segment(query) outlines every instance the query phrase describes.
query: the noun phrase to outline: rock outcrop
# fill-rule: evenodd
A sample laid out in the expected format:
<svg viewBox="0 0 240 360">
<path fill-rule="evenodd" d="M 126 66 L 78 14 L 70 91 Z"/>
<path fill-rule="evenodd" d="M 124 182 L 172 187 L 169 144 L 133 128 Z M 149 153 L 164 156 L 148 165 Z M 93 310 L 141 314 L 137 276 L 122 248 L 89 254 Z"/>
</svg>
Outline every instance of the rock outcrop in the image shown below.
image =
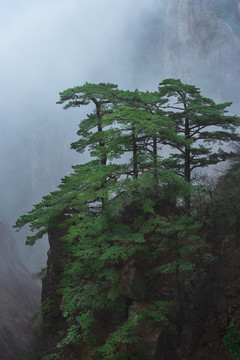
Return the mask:
<svg viewBox="0 0 240 360">
<path fill-rule="evenodd" d="M 125 318 L 129 318 L 139 310 L 147 308 L 148 298 L 156 299 L 161 298 L 174 304 L 168 315 L 169 324 L 167 328 L 163 330 L 145 323 L 139 324 L 139 333 L 142 337 L 142 342 L 150 358 L 156 360 L 225 360 L 229 357 L 224 348 L 222 340 L 227 328 L 240 322 L 239 288 L 240 276 L 240 267 L 239 262 L 240 254 L 239 235 L 231 233 L 231 229 L 212 228 L 208 226 L 206 230 L 206 235 L 213 249 L 213 253 L 219 260 L 211 266 L 205 278 L 195 274 L 186 279 L 181 293 L 176 297 L 172 279 L 165 281 L 149 277 L 145 279 L 141 276 L 145 271 L 144 265 L 132 263 L 126 265 L 120 272 L 120 288 L 124 303 L 126 307 L 124 312 Z M 162 13 L 161 34 L 155 37 L 155 41 L 162 41 L 161 46 L 155 42 L 157 49 L 161 48 L 160 66 L 156 67 L 162 71 L 161 77 L 177 77 L 186 82 L 194 83 L 208 92 L 208 96 L 213 96 L 217 101 L 234 100 L 239 93 L 239 85 L 236 81 L 240 74 L 240 4 L 238 0 L 160 0 L 166 5 L 161 8 Z M 49 298 L 54 300 L 55 308 L 53 327 L 46 330 L 45 345 L 45 350 L 51 348 L 56 330 L 63 330 L 65 325 L 60 308 L 61 298 L 57 292 L 60 280 L 62 276 L 60 243 L 59 238 L 62 234 L 58 230 L 54 231 L 49 235 L 50 247 L 47 275 L 43 285 L 43 300 Z M 149 38 L 146 35 L 142 50 L 149 56 L 149 47 L 151 47 L 149 62 L 154 54 L 151 38 L 152 34 L 157 32 L 157 14 L 154 14 L 154 21 Z M 137 71 L 142 67 L 138 62 Z M 145 68 L 147 62 L 141 61 Z M 110 319 L 115 314 L 108 314 Z M 84 358 L 89 359 L 87 354 Z"/>
<path fill-rule="evenodd" d="M 120 288 L 122 295 L 122 303 L 126 305 L 121 314 L 113 313 L 102 314 L 99 320 L 99 339 L 103 334 L 103 328 L 112 331 L 116 323 L 121 323 L 126 317 L 130 319 L 143 310 L 148 310 L 150 299 L 170 301 L 171 305 L 167 314 L 168 323 L 163 326 L 155 325 L 147 320 L 139 320 L 135 331 L 141 338 L 141 345 L 150 360 L 227 360 L 229 357 L 223 345 L 223 338 L 228 328 L 240 323 L 239 287 L 240 275 L 240 267 L 239 262 L 240 254 L 239 235 L 234 233 L 229 229 L 218 227 L 207 223 L 204 232 L 212 249 L 212 253 L 218 260 L 208 268 L 207 276 L 203 276 L 202 270 L 187 276 L 181 286 L 181 292 L 176 296 L 174 276 L 160 277 L 142 276 L 147 270 L 147 264 L 141 264 L 134 260 L 129 262 L 120 272 Z M 50 322 L 47 316 L 45 322 L 46 327 L 40 339 L 37 351 L 38 355 L 49 353 L 54 345 L 58 342 L 57 333 L 65 329 L 66 325 L 60 309 L 61 297 L 57 291 L 63 275 L 62 261 L 64 257 L 61 247 L 60 237 L 64 234 L 64 230 L 56 228 L 49 234 L 50 248 L 47 273 L 43 285 L 43 300 L 50 299 L 54 304 L 54 313 L 49 308 Z M 89 354 L 86 352 L 82 359 L 89 359 Z M 71 359 L 78 359 L 77 355 L 73 353 Z"/>
<path fill-rule="evenodd" d="M 40 286 L 32 279 L 31 275 L 22 262 L 19 256 L 17 247 L 10 228 L 0 216 L 0 219 L 0 301 L 0 353 L 1 360 L 12 360 L 16 359 L 26 351 L 30 343 L 33 332 L 33 323 L 34 314 L 38 308 L 40 300 Z"/>
</svg>

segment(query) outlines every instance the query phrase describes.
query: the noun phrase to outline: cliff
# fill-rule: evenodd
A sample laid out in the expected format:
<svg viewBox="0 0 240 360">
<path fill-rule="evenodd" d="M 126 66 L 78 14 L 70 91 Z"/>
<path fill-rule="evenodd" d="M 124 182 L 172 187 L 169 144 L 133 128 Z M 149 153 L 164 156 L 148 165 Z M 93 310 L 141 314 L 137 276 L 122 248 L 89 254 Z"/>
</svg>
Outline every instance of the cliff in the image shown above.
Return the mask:
<svg viewBox="0 0 240 360">
<path fill-rule="evenodd" d="M 0 352 L 2 360 L 13 360 L 18 358 L 28 347 L 33 333 L 33 317 L 38 308 L 40 299 L 40 287 L 33 279 L 21 260 L 10 228 L 0 216 L 0 286 L 1 290 L 0 297 Z"/>
<path fill-rule="evenodd" d="M 240 72 L 240 2 L 236 0 L 163 0 L 156 2 L 154 12 L 150 11 L 142 15 L 141 19 L 143 30 L 139 31 L 138 48 L 134 48 L 135 54 L 135 62 L 133 72 L 137 81 L 141 78 L 142 83 L 149 84 L 149 78 L 157 82 L 164 78 L 179 78 L 184 82 L 199 86 L 207 95 L 213 97 L 218 101 L 235 101 L 239 92 L 239 84 L 238 80 Z"/>
<path fill-rule="evenodd" d="M 164 53 L 164 67 L 166 76 L 175 77 L 180 77 L 187 82 L 199 83 L 199 85 L 207 87 L 210 93 L 220 96 L 224 96 L 229 93 L 232 95 L 238 86 L 235 79 L 239 77 L 240 71 L 240 44 L 239 31 L 240 15 L 239 2 L 234 0 L 227 1 L 205 0 L 196 1 L 190 0 L 175 0 L 170 2 L 167 9 L 165 22 L 166 26 L 165 30 Z"/>
<path fill-rule="evenodd" d="M 218 260 L 210 265 L 204 274 L 200 268 L 179 280 L 181 284 L 178 289 L 174 276 L 153 276 L 149 271 L 148 263 L 136 257 L 118 267 L 119 284 L 122 309 L 118 312 L 101 310 L 97 315 L 96 325 L 94 329 L 99 344 L 103 344 L 109 334 L 126 320 L 130 320 L 139 312 L 147 310 L 152 300 L 167 301 L 171 303 L 171 308 L 166 316 L 168 324 L 164 327 L 156 326 L 147 321 L 139 322 L 135 330 L 141 338 L 141 345 L 151 360 L 227 360 L 229 356 L 223 346 L 223 338 L 228 328 L 240 322 L 239 295 L 240 268 L 239 263 L 240 250 L 239 243 L 239 234 L 230 228 L 225 228 L 205 220 L 204 237 L 212 248 L 212 253 Z M 240 63 L 239 57 L 240 51 L 239 24 L 240 17 L 239 2 L 234 0 L 227 1 L 183 0 L 168 0 L 165 4 L 161 26 L 162 33 L 153 39 L 162 41 L 160 62 L 165 77 L 179 77 L 187 82 L 195 83 L 219 100 L 235 99 L 239 85 L 234 81 L 239 77 Z M 43 333 L 37 348 L 39 359 L 43 354 L 51 353 L 52 349 L 61 340 L 61 336 L 67 328 L 61 308 L 61 296 L 59 291 L 61 281 L 64 277 L 63 264 L 66 259 L 71 263 L 71 254 L 65 255 L 61 250 L 60 237 L 65 233 L 56 228 L 49 235 L 50 251 L 48 257 L 47 274 L 43 281 L 42 301 L 49 306 L 43 314 Z M 71 342 L 71 336 L 77 338 L 78 332 L 72 328 L 65 343 L 68 358 L 89 360 L 90 355 L 86 344 L 81 348 L 78 343 Z M 150 50 L 149 62 L 153 53 L 153 46 L 147 43 L 146 37 L 144 47 Z M 119 349 L 119 354 L 127 349 L 126 341 Z M 150 35 L 157 32 L 157 26 L 151 26 Z M 164 260 L 168 260 L 173 255 L 169 252 Z M 154 15 L 154 24 L 157 24 L 157 15 Z M 158 261 L 160 266 L 163 259 L 159 256 Z M 74 316 L 78 317 L 78 307 Z M 138 63 L 138 70 L 142 65 Z M 79 277 L 76 282 L 81 283 Z"/>
<path fill-rule="evenodd" d="M 164 299 L 173 303 L 167 315 L 168 324 L 164 329 L 147 322 L 140 322 L 136 331 L 141 337 L 141 344 L 147 353 L 149 360 L 226 360 L 230 358 L 223 345 L 223 338 L 228 327 L 240 322 L 239 290 L 240 272 L 239 259 L 240 255 L 239 234 L 234 234 L 231 230 L 220 226 L 216 228 L 212 223 L 205 224 L 204 234 L 212 248 L 213 255 L 217 257 L 217 261 L 210 267 L 206 278 L 197 272 L 190 274 L 181 285 L 181 291 L 176 300 L 175 280 L 173 276 L 152 277 L 148 272 L 148 264 L 137 261 L 130 261 L 120 272 L 120 285 L 124 307 L 121 312 L 113 313 L 102 313 L 97 331 L 99 340 L 113 330 L 117 323 L 121 323 L 126 317 L 130 318 L 140 310 L 147 309 L 149 299 Z M 59 238 L 65 233 L 57 228 L 50 235 L 50 248 L 48 264 L 48 271 L 43 283 L 43 300 L 49 299 L 54 306 L 45 315 L 45 327 L 38 346 L 38 355 L 50 353 L 54 344 L 60 340 L 58 336 L 66 327 L 60 308 L 61 298 L 58 292 L 59 283 L 63 276 L 62 262 L 64 258 Z M 80 352 L 79 348 L 70 348 L 68 355 L 68 359 L 90 359 L 86 348 Z"/>
</svg>

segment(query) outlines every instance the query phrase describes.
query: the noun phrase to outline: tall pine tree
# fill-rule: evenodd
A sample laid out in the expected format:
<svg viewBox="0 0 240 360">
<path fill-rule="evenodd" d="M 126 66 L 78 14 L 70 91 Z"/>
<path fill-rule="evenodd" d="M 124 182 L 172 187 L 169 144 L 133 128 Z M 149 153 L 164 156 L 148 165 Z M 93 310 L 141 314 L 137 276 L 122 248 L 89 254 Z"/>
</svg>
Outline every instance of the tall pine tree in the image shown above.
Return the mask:
<svg viewBox="0 0 240 360">
<path fill-rule="evenodd" d="M 64 104 L 65 109 L 90 105 L 93 110 L 79 125 L 79 140 L 72 144 L 72 148 L 80 152 L 89 151 L 92 160 L 87 163 L 74 166 L 72 174 L 63 178 L 59 188 L 48 195 L 27 214 L 17 220 L 16 227 L 20 228 L 28 223 L 35 234 L 27 239 L 27 243 L 32 244 L 50 230 L 58 226 L 66 227 L 66 234 L 62 239 L 65 253 L 63 278 L 58 288 L 62 296 L 61 311 L 67 322 L 67 328 L 57 344 L 59 359 L 65 359 L 72 350 L 76 349 L 78 356 L 82 348 L 87 345 L 93 359 L 117 360 L 134 356 L 137 360 L 137 347 L 136 326 L 139 321 L 153 321 L 160 327 L 166 320 L 162 298 L 158 295 L 146 294 L 144 300 L 147 305 L 147 310 L 133 318 L 122 320 L 114 327 L 110 320 L 105 327 L 111 329 L 111 335 L 104 330 L 100 340 L 96 331 L 102 311 L 108 314 L 117 311 L 121 312 L 126 305 L 120 287 L 120 272 L 131 261 L 144 266 L 143 281 L 158 281 L 159 274 L 163 276 L 174 273 L 175 300 L 180 297 L 181 279 L 197 269 L 204 255 L 208 254 L 206 243 L 200 235 L 201 225 L 193 216 L 182 212 L 181 207 L 177 208 L 178 199 L 182 199 L 188 192 L 191 173 L 194 168 L 216 163 L 232 155 L 223 151 L 217 153 L 201 144 L 207 141 L 211 144 L 217 141 L 227 142 L 239 138 L 233 131 L 238 124 L 238 118 L 224 115 L 227 104 L 216 105 L 213 101 L 202 97 L 198 89 L 189 85 L 184 85 L 178 80 L 167 80 L 160 84 L 159 92 L 122 91 L 113 84 L 86 84 L 60 93 L 60 104 Z M 178 151 L 170 156 L 160 150 L 167 145 Z M 125 351 L 119 352 L 120 344 L 126 344 Z M 218 128 L 212 131 L 212 125 Z M 175 98 L 178 104 L 172 103 Z"/>
</svg>

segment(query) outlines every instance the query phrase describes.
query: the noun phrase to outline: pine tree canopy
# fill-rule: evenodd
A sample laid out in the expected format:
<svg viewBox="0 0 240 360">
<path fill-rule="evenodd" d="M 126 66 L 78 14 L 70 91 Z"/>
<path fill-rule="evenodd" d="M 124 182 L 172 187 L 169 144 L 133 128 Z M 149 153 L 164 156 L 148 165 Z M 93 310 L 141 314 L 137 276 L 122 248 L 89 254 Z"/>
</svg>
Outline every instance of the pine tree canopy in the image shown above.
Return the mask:
<svg viewBox="0 0 240 360">
<path fill-rule="evenodd" d="M 170 158 L 173 160 L 168 164 L 172 167 L 174 163 L 180 174 L 185 177 L 186 181 L 191 182 L 191 172 L 197 168 L 215 164 L 233 157 L 234 153 L 228 150 L 220 148 L 216 148 L 217 145 L 223 145 L 229 142 L 240 140 L 240 136 L 236 132 L 240 121 L 239 117 L 227 115 L 227 108 L 232 104 L 228 102 L 220 104 L 216 104 L 213 100 L 202 96 L 199 89 L 192 85 L 183 84 L 180 80 L 170 79 L 165 79 L 159 86 L 159 93 L 166 101 L 164 108 L 168 117 L 174 121 L 176 133 L 185 136 L 186 144 L 181 147 L 171 144 L 172 148 L 178 150 L 178 153 L 173 153 Z"/>
<path fill-rule="evenodd" d="M 70 146 L 80 153 L 87 151 L 92 159 L 88 162 L 74 166 L 71 174 L 64 177 L 58 189 L 45 196 L 30 212 L 17 220 L 15 227 L 19 229 L 28 223 L 34 234 L 26 239 L 30 246 L 51 230 L 59 226 L 65 228 L 67 234 L 61 239 L 65 253 L 64 274 L 59 287 L 61 298 L 61 311 L 66 320 L 67 328 L 57 346 L 61 359 L 66 358 L 66 349 L 72 346 L 82 347 L 86 345 L 91 349 L 92 359 L 123 359 L 136 352 L 135 346 L 139 340 L 134 331 L 138 320 L 144 316 L 162 326 L 166 323 L 166 300 L 147 296 L 148 310 L 122 322 L 100 345 L 95 338 L 95 330 L 100 311 L 123 311 L 123 297 L 120 287 L 120 271 L 131 261 L 141 268 L 145 266 L 152 281 L 158 283 L 160 274 L 169 278 L 175 284 L 174 298 L 178 299 L 181 293 L 182 282 L 188 274 L 204 272 L 207 265 L 214 260 L 202 231 L 203 224 L 194 210 L 190 213 L 191 195 L 197 187 L 191 181 L 193 169 L 209 166 L 233 157 L 234 153 L 229 150 L 229 143 L 240 140 L 237 130 L 240 120 L 237 116 L 229 116 L 226 110 L 232 103 L 216 104 L 213 100 L 203 97 L 196 86 L 183 84 L 180 80 L 167 79 L 159 84 L 158 92 L 119 90 L 116 84 L 94 84 L 88 83 L 61 92 L 58 104 L 63 104 L 65 109 L 84 106 L 93 110 L 80 122 L 78 131 L 79 139 Z M 118 347 L 123 342 L 130 347 L 118 357 Z"/>
</svg>

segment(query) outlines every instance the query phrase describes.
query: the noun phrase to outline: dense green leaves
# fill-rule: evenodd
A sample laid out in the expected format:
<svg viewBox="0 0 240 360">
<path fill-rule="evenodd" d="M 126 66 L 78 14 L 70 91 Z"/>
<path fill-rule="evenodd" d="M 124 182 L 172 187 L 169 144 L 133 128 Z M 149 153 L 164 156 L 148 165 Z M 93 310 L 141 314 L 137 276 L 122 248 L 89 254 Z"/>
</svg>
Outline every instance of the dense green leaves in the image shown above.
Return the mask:
<svg viewBox="0 0 240 360">
<path fill-rule="evenodd" d="M 180 80 L 170 79 L 165 79 L 159 86 L 159 94 L 168 101 L 164 105 L 169 117 L 174 120 L 176 133 L 183 135 L 186 141 L 185 145 L 181 146 L 174 144 L 170 144 L 173 148 L 179 151 L 171 155 L 171 159 L 170 166 L 174 166 L 181 175 L 189 182 L 191 181 L 191 174 L 194 169 L 218 163 L 232 157 L 234 154 L 221 148 L 217 149 L 213 144 L 217 144 L 222 145 L 229 142 L 239 140 L 239 135 L 235 132 L 240 123 L 240 119 L 235 116 L 226 115 L 227 109 L 232 103 L 216 104 L 212 99 L 206 98 L 201 95 L 200 90 L 192 85 L 183 84 Z"/>
<path fill-rule="evenodd" d="M 235 326 L 227 328 L 225 336 L 223 338 L 223 342 L 226 349 L 230 355 L 232 359 L 237 360 L 239 360 L 240 358 L 240 339 L 239 328 L 236 324 Z"/>
<path fill-rule="evenodd" d="M 64 359 L 66 349 L 76 346 L 80 349 L 87 344 L 94 359 L 123 359 L 132 355 L 137 359 L 143 359 L 142 351 L 138 352 L 139 336 L 135 330 L 138 323 L 145 316 L 148 322 L 161 326 L 166 323 L 165 305 L 160 298 L 152 299 L 149 293 L 145 299 L 148 308 L 139 316 L 122 319 L 115 325 L 110 320 L 105 326 L 111 328 L 112 333 L 103 332 L 101 340 L 96 337 L 100 314 L 116 312 L 120 314 L 126 312 L 126 299 L 120 291 L 121 270 L 132 262 L 136 262 L 148 278 L 174 275 L 177 299 L 182 279 L 213 261 L 206 241 L 201 234 L 203 224 L 189 210 L 190 196 L 195 187 L 190 183 L 192 171 L 196 168 L 218 163 L 232 156 L 231 152 L 221 149 L 212 148 L 213 143 L 223 144 L 239 138 L 234 132 L 239 123 L 239 118 L 225 115 L 229 104 L 215 104 L 213 100 L 202 97 L 199 90 L 193 86 L 182 84 L 180 80 L 167 79 L 160 84 L 157 92 L 123 91 L 113 84 L 87 84 L 61 92 L 59 104 L 64 104 L 65 109 L 90 105 L 93 110 L 79 125 L 79 139 L 70 146 L 80 152 L 88 151 L 93 159 L 87 163 L 74 166 L 71 174 L 64 177 L 58 189 L 46 196 L 26 215 L 17 220 L 16 229 L 28 224 L 34 235 L 27 238 L 27 244 L 32 244 L 50 230 L 59 226 L 65 228 L 65 235 L 61 239 L 66 256 L 64 260 L 64 274 L 58 290 L 62 297 L 61 310 L 68 326 L 58 345 L 59 356 Z"/>
</svg>

